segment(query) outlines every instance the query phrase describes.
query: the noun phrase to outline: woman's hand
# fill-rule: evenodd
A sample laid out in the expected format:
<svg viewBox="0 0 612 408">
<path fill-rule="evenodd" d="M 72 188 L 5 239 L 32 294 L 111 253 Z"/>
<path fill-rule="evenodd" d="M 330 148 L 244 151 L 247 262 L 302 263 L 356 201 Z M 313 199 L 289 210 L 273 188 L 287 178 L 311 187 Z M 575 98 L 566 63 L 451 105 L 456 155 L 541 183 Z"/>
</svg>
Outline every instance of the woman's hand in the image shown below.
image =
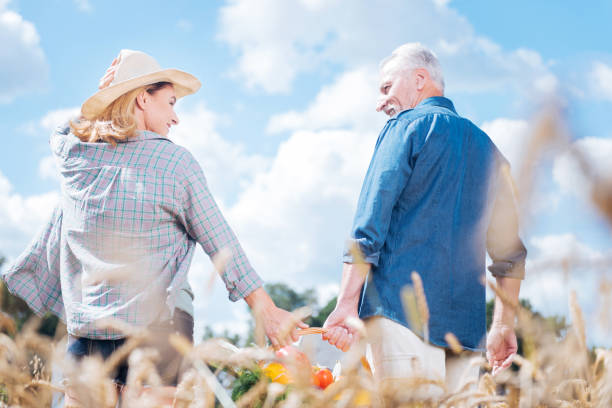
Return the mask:
<svg viewBox="0 0 612 408">
<path fill-rule="evenodd" d="M 120 58 L 120 56 L 119 56 L 114 59 L 102 78 L 100 79 L 99 84 L 99 89 L 103 89 L 107 87 L 113 80 L 115 75 L 116 67 L 116 66 L 119 62 Z"/>
<path fill-rule="evenodd" d="M 308 326 L 292 314 L 292 313 L 277 307 L 264 289 L 260 287 L 244 298 L 252 310 L 258 323 L 262 325 L 265 333 L 269 339 L 274 348 L 282 347 L 290 344 L 298 340 L 297 328 L 307 328 Z"/>
</svg>

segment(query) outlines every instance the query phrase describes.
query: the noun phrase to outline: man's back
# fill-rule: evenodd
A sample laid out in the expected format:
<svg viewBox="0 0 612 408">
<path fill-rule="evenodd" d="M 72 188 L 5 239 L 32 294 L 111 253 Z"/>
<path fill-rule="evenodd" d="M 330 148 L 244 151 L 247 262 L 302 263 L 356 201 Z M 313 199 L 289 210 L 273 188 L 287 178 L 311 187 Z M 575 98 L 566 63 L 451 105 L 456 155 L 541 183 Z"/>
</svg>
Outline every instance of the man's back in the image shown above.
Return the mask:
<svg viewBox="0 0 612 408">
<path fill-rule="evenodd" d="M 504 159 L 486 134 L 469 121 L 457 115 L 451 101 L 442 97 L 433 97 L 389 120 L 378 141 L 359 201 L 353 234 L 373 268 L 363 294 L 359 317 L 382 315 L 405 325 L 420 335 L 423 328 L 411 326 L 405 315 L 400 295 L 402 287 L 412 284 L 410 273 L 415 270 L 421 275 L 431 315 L 429 329 L 432 343 L 445 347 L 444 335 L 449 331 L 454 333 L 468 349 L 482 349 L 485 332 L 485 288 L 480 282 L 485 273 L 485 250 L 487 242 L 487 230 L 499 184 L 497 178 Z"/>
</svg>

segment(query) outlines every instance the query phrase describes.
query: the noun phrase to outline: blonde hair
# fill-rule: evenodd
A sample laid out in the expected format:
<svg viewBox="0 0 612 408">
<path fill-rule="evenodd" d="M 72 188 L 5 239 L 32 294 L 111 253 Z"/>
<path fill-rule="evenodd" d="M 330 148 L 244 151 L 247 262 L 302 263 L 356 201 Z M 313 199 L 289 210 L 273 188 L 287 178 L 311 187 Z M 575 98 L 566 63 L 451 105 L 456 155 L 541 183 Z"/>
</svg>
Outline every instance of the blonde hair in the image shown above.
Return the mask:
<svg viewBox="0 0 612 408">
<path fill-rule="evenodd" d="M 125 141 L 129 138 L 134 136 L 137 126 L 134 111 L 137 96 L 144 91 L 153 94 L 158 90 L 168 85 L 173 85 L 168 82 L 160 82 L 140 87 L 130 91 L 122 95 L 111 103 L 100 115 L 90 119 L 81 118 L 77 121 L 71 121 L 70 126 L 72 133 L 82 141 L 91 143 L 100 142 L 110 143 L 114 146 L 119 142 Z"/>
</svg>

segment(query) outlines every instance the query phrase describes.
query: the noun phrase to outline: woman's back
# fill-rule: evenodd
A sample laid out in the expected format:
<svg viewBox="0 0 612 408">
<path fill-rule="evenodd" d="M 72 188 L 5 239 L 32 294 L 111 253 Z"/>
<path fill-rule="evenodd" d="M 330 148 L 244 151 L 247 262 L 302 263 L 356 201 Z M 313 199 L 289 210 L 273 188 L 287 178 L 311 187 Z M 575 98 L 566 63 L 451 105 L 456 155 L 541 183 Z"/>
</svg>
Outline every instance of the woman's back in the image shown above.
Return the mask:
<svg viewBox="0 0 612 408">
<path fill-rule="evenodd" d="M 86 335 L 91 338 L 115 338 L 108 330 L 95 328 L 92 323 L 102 318 L 121 316 L 122 320 L 140 326 L 149 324 L 165 310 L 166 289 L 184 283 L 196 241 L 190 238 L 182 224 L 186 174 L 185 164 L 190 162 L 191 155 L 184 149 L 155 133 L 145 131 L 115 146 L 107 143 L 83 143 L 65 129 L 52 136 L 51 145 L 62 175 L 62 202 L 63 218 L 61 238 L 62 289 L 70 333 L 77 335 Z"/>
</svg>

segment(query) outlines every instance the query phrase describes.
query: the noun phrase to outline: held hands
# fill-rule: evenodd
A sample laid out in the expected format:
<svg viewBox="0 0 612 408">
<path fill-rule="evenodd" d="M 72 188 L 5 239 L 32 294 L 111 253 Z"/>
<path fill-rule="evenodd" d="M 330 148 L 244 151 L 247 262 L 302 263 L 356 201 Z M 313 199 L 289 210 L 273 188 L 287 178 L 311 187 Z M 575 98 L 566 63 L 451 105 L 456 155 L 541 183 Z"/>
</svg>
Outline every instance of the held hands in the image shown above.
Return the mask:
<svg viewBox="0 0 612 408">
<path fill-rule="evenodd" d="M 347 351 L 351 346 L 359 340 L 359 332 L 353 327 L 347 324 L 347 319 L 358 321 L 358 308 L 359 298 L 365 279 L 369 272 L 371 267 L 370 263 L 343 263 L 342 278 L 340 286 L 340 291 L 335 309 L 329 316 L 323 326 L 327 331 L 323 335 L 323 340 L 327 340 L 331 344 L 343 351 Z"/>
<path fill-rule="evenodd" d="M 494 323 L 491 328 L 487 337 L 487 351 L 486 353 L 487 359 L 492 368 L 492 375 L 494 375 L 509 367 L 512 363 L 514 356 L 517 352 L 517 341 L 514 329 L 512 326 L 503 324 L 496 324 Z"/>
<path fill-rule="evenodd" d="M 309 326 L 301 321 L 296 319 L 293 314 L 272 304 L 262 315 L 262 322 L 266 335 L 275 349 L 285 346 L 297 341 L 299 337 L 296 330 L 299 328 L 303 329 Z"/>
<path fill-rule="evenodd" d="M 292 313 L 277 307 L 264 289 L 260 287 L 247 296 L 245 300 L 252 310 L 258 323 L 262 325 L 266 335 L 275 349 L 288 345 L 298 340 L 297 328 L 303 329 L 309 326 L 295 317 Z"/>
<path fill-rule="evenodd" d="M 332 345 L 345 352 L 356 342 L 359 340 L 359 333 L 353 328 L 346 324 L 346 319 L 351 317 L 358 319 L 357 309 L 339 304 L 329 316 L 323 326 L 327 331 L 322 335 L 323 339 L 327 341 Z"/>
</svg>

